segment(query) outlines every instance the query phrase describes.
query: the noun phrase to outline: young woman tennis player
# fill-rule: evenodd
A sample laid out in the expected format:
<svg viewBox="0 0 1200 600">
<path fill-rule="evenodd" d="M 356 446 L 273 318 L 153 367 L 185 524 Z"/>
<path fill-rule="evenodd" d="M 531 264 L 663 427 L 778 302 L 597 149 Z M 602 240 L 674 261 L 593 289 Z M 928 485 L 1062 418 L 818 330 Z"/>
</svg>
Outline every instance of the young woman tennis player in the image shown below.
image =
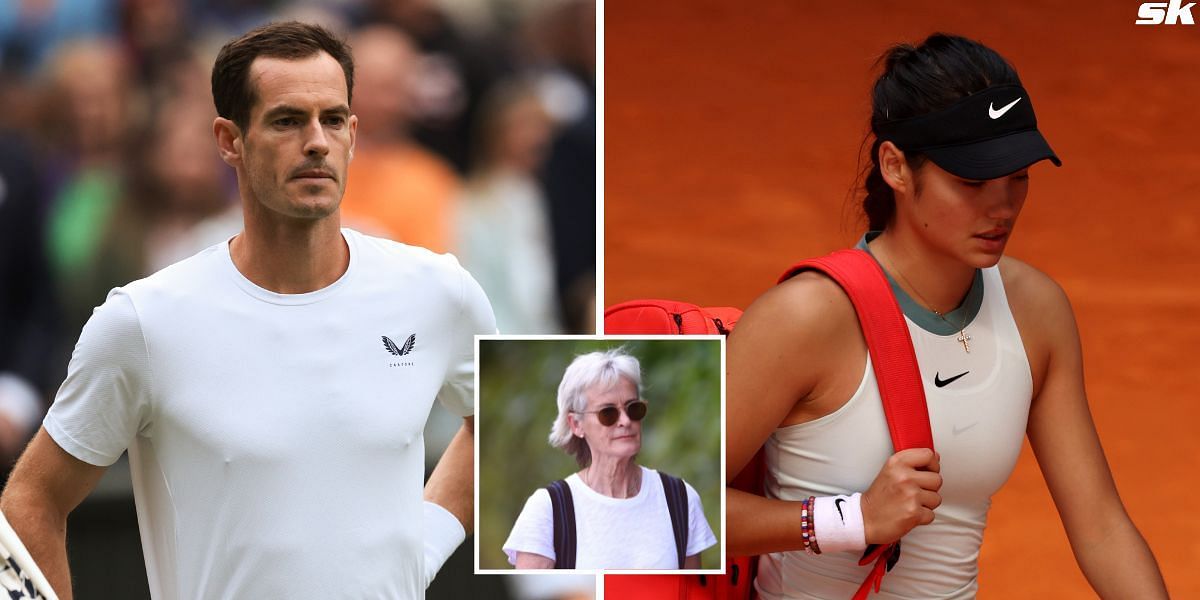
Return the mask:
<svg viewBox="0 0 1200 600">
<path fill-rule="evenodd" d="M 763 555 L 755 585 L 762 598 L 851 598 L 872 568 L 858 564 L 866 545 L 904 540 L 899 560 L 882 581 L 881 598 L 971 598 L 976 594 L 978 556 L 991 497 L 1012 473 L 1024 435 L 1028 435 L 1082 571 L 1103 598 L 1166 598 L 1165 586 L 1150 549 L 1124 510 L 1091 419 L 1085 395 L 1079 337 L 1068 298 L 1048 276 L 1003 253 L 1029 190 L 1029 167 L 1045 159 L 1061 163 L 1038 130 L 1032 102 L 1013 68 L 992 49 L 960 37 L 936 34 L 917 46 L 899 45 L 887 52 L 873 93 L 871 166 L 863 205 L 871 231 L 858 243 L 883 267 L 906 318 L 920 368 L 936 448 L 894 452 L 868 353 L 851 302 L 833 281 L 812 272 L 801 273 L 765 293 L 747 310 L 728 343 L 728 474 L 735 475 L 766 444 L 766 497 L 728 491 L 729 552 Z M 811 517 L 802 520 L 802 502 L 812 497 Z M 1045 532 L 1029 531 L 1031 544 Z"/>
</svg>

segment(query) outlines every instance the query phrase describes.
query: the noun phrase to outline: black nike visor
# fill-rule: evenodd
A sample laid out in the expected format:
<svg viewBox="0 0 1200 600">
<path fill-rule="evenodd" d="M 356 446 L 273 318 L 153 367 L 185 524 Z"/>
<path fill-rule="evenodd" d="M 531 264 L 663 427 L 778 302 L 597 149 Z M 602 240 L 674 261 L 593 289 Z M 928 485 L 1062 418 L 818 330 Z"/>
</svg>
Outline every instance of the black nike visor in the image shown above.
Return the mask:
<svg viewBox="0 0 1200 600">
<path fill-rule="evenodd" d="M 879 124 L 876 129 L 879 139 L 892 142 L 904 152 L 923 153 L 938 166 L 952 174 L 965 179 L 986 180 L 1007 176 L 1046 158 L 1059 167 L 1062 163 L 1038 129 L 1033 107 L 1024 88 L 1018 85 L 1002 85 L 988 88 L 965 98 L 940 111 Z"/>
</svg>

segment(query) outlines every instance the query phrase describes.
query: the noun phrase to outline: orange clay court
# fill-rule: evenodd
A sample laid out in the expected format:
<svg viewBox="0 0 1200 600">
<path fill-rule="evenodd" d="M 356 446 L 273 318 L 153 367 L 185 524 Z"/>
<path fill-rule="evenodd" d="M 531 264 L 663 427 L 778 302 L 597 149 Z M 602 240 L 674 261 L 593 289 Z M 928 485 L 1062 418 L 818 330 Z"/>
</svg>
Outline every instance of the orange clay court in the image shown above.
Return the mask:
<svg viewBox="0 0 1200 600">
<path fill-rule="evenodd" d="M 865 226 L 850 190 L 856 181 L 858 152 L 866 131 L 873 60 L 893 41 L 917 42 L 939 29 L 978 39 L 1014 62 L 1036 106 L 1040 128 L 1065 164 L 1058 170 L 1045 161 L 1031 170 L 1030 194 L 1007 251 L 1051 275 L 1068 291 L 1080 324 L 1090 405 L 1122 498 L 1158 560 L 1173 598 L 1200 598 L 1200 510 L 1194 502 L 1200 470 L 1200 397 L 1196 364 L 1200 339 L 1200 180 L 1200 25 L 1136 26 L 1139 2 L 900 2 L 818 3 L 768 0 L 745 4 L 712 0 L 608 1 L 605 8 L 605 228 L 604 305 L 645 296 L 745 307 L 792 261 L 854 244 Z M 1077 566 L 1027 443 L 1015 472 L 994 501 L 981 555 L 980 598 L 1095 598 Z"/>
</svg>

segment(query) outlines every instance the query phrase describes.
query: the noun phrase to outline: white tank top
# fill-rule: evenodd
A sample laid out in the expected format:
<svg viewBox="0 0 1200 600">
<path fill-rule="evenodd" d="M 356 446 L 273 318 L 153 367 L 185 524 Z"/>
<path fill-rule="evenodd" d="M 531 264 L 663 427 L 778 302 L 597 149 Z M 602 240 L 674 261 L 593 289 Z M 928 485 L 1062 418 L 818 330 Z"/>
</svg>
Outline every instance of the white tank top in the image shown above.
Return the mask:
<svg viewBox="0 0 1200 600">
<path fill-rule="evenodd" d="M 1010 310 L 997 266 L 981 271 L 982 297 L 977 315 L 965 326 L 971 352 L 965 352 L 957 330 L 945 336 L 929 332 L 912 320 L 912 302 L 899 291 L 924 384 L 935 447 L 941 456 L 942 502 L 932 524 L 915 528 L 903 538 L 900 561 L 884 578 L 879 599 L 973 598 L 977 587 L 977 561 L 991 497 L 1009 477 L 1019 454 L 1025 432 L 1032 391 L 1032 378 L 1020 336 Z M 871 362 L 868 357 L 860 385 L 846 404 L 831 414 L 809 422 L 777 429 L 766 442 L 767 497 L 789 500 L 866 491 L 893 449 Z M 824 553 L 816 556 L 799 551 L 763 555 L 755 585 L 763 599 L 850 599 L 866 576 L 870 567 L 857 565 L 861 552 Z M 934 317 L 928 311 L 917 319 Z M 952 312 L 946 319 L 958 323 Z"/>
</svg>

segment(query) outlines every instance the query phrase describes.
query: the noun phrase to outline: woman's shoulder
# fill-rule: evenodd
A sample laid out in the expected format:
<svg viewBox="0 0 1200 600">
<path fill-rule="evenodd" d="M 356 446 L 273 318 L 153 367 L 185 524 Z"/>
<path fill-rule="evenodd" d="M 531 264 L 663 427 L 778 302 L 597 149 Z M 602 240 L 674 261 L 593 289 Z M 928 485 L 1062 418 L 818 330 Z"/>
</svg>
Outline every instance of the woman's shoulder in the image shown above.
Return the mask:
<svg viewBox="0 0 1200 600">
<path fill-rule="evenodd" d="M 1061 294 L 1062 290 L 1056 281 L 1045 273 L 1024 261 L 1011 256 L 1005 255 L 1001 259 L 998 265 L 1000 274 L 1004 283 L 1007 294 L 1011 296 L 1014 292 L 1026 294 Z"/>
<path fill-rule="evenodd" d="M 533 506 L 550 506 L 551 501 L 547 485 L 536 489 L 532 492 L 526 502 L 526 507 L 527 509 Z"/>
<path fill-rule="evenodd" d="M 1066 353 L 1078 353 L 1078 332 L 1072 307 L 1064 289 L 1047 274 L 1020 260 L 1006 256 L 1001 259 L 999 270 L 1010 309 L 1026 348 L 1027 357 L 1034 375 L 1035 389 L 1039 389 L 1051 357 Z"/>
<path fill-rule="evenodd" d="M 739 447 L 730 451 L 748 460 L 775 427 L 788 421 L 799 422 L 813 417 L 800 414 L 806 411 L 824 411 L 810 402 L 815 398 L 848 398 L 858 384 L 866 355 L 866 348 L 853 304 L 837 282 L 820 273 L 803 272 L 766 291 L 747 309 L 730 336 L 727 349 L 729 421 L 730 439 L 737 440 Z"/>
<path fill-rule="evenodd" d="M 657 486 L 665 491 L 666 482 L 663 480 L 664 476 L 676 479 L 682 483 L 689 497 L 698 497 L 698 493 L 692 485 L 684 478 L 668 472 L 660 471 L 641 465 L 642 473 L 642 485 L 645 486 L 647 481 L 655 481 Z"/>
<path fill-rule="evenodd" d="M 797 338 L 816 342 L 843 335 L 848 327 L 857 327 L 857 320 L 852 303 L 839 284 L 827 276 L 816 271 L 807 271 L 798 274 L 766 291 L 751 304 L 739 322 L 735 332 L 761 328 L 764 333 L 775 334 L 795 345 Z"/>
<path fill-rule="evenodd" d="M 1063 288 L 1050 276 L 1025 262 L 1009 256 L 1003 256 L 998 266 L 1006 295 L 1015 313 L 1020 312 L 1031 318 L 1041 315 L 1055 321 L 1060 320 L 1062 316 L 1071 314 L 1070 302 Z"/>
</svg>

